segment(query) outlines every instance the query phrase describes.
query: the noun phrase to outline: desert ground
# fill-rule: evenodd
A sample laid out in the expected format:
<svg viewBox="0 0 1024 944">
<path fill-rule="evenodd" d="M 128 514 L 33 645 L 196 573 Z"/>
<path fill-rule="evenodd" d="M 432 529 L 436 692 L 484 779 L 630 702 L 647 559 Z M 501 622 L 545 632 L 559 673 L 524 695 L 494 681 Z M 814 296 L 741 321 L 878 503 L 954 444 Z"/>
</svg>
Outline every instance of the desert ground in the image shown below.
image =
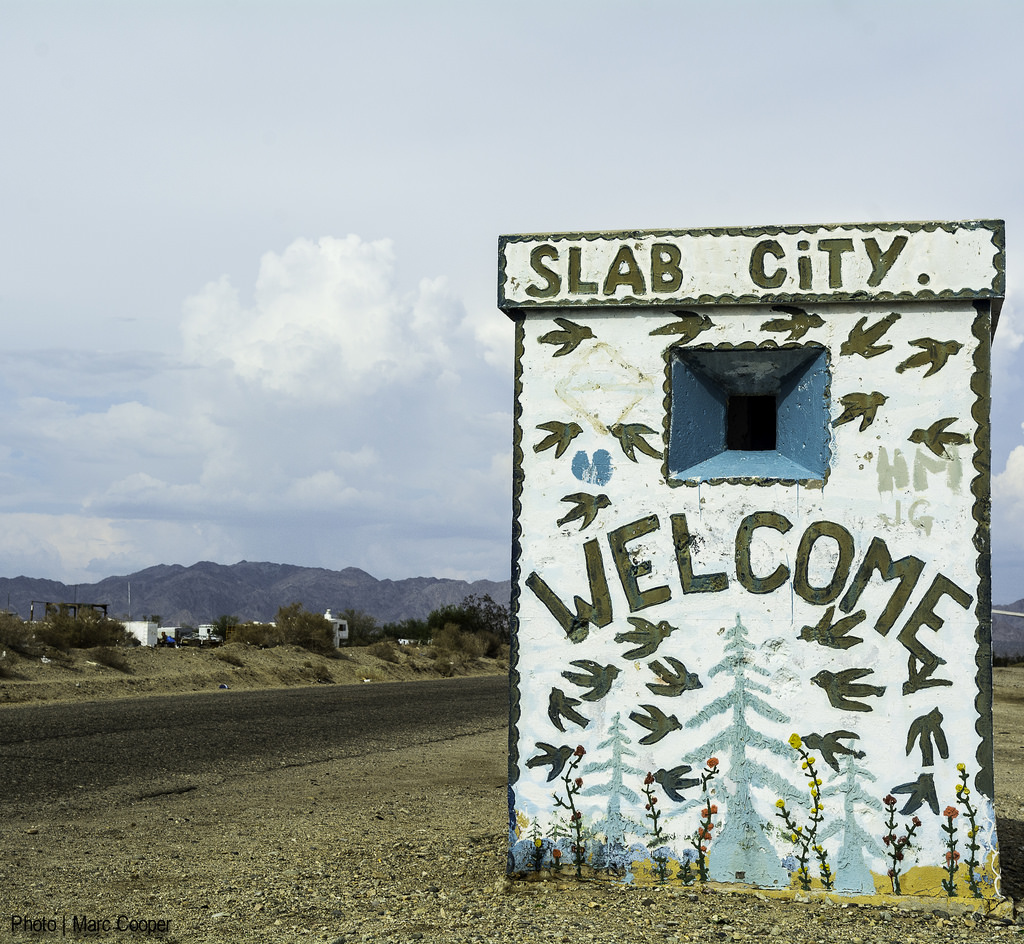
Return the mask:
<svg viewBox="0 0 1024 944">
<path fill-rule="evenodd" d="M 8 809 L 0 837 L 0 939 L 18 942 L 60 939 L 201 943 L 212 942 L 487 942 L 756 941 L 861 944 L 1023 940 L 1024 927 L 1009 906 L 986 918 L 944 900 L 894 900 L 879 908 L 813 898 L 784 901 L 717 888 L 634 887 L 555 876 L 506 877 L 506 729 L 500 729 L 409 748 L 400 740 L 370 757 L 336 759 L 197 781 L 189 790 L 136 799 L 80 797 L 57 806 Z M 340 660 L 281 650 L 235 651 L 129 652 L 126 669 L 107 667 L 85 652 L 71 664 L 14 665 L 0 681 L 0 719 L 26 702 L 94 700 L 235 687 L 335 684 L 388 684 L 386 680 L 506 672 L 507 666 L 493 660 L 441 667 L 413 652 L 392 663 L 352 649 Z M 1024 667 L 995 670 L 996 786 L 1004 895 L 1024 899 Z"/>
</svg>

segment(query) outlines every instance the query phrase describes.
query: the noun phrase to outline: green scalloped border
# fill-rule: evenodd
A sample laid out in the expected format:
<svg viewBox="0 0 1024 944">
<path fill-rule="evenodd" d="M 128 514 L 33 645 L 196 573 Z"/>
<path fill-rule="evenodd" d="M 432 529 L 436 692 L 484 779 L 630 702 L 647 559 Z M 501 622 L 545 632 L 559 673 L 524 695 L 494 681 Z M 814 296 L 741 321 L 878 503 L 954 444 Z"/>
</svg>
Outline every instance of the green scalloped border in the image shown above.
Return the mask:
<svg viewBox="0 0 1024 944">
<path fill-rule="evenodd" d="M 513 788 L 519 777 L 518 724 L 521 714 L 520 702 L 519 643 L 519 627 L 522 539 L 521 513 L 524 478 L 522 441 L 523 437 L 522 423 L 523 361 L 525 350 L 525 326 L 523 318 L 517 318 L 515 325 L 515 352 L 513 426 L 513 462 L 511 592 L 511 622 L 509 667 L 508 795 L 510 837 L 515 829 L 515 802 Z"/>
<path fill-rule="evenodd" d="M 822 489 L 828 481 L 834 456 L 832 428 L 829 424 L 829 459 L 824 478 L 795 479 L 746 476 L 738 477 L 722 477 L 697 481 L 672 479 L 669 472 L 669 433 L 671 425 L 671 358 L 674 350 L 716 351 L 725 350 L 777 350 L 814 348 L 825 352 L 828 371 L 828 381 L 824 395 L 831 403 L 832 352 L 828 346 L 818 343 L 801 344 L 796 342 L 780 344 L 771 338 L 759 342 L 748 341 L 737 344 L 726 342 L 715 344 L 706 343 L 693 345 L 671 344 L 665 348 L 662 355 L 665 362 L 665 378 L 663 384 L 663 451 L 662 474 L 664 482 L 672 488 L 681 487 L 697 488 L 710 485 L 731 484 L 760 487 L 783 486 L 801 486 L 811 489 Z"/>
<path fill-rule="evenodd" d="M 991 310 L 988 302 L 975 302 L 977 314 L 971 327 L 978 342 L 974 355 L 974 372 L 971 379 L 971 388 L 976 395 L 971 414 L 976 424 L 973 463 L 976 473 L 971 482 L 971 491 L 974 496 L 972 512 L 976 525 L 974 540 L 978 589 L 975 611 L 976 619 L 976 692 L 975 703 L 977 717 L 975 728 L 981 739 L 976 752 L 978 771 L 975 781 L 976 788 L 990 799 L 994 797 L 994 744 L 992 711 L 993 691 L 992 676 L 991 527 Z"/>
<path fill-rule="evenodd" d="M 950 300 L 1001 299 L 1005 294 L 1005 223 L 1001 220 L 818 224 L 703 228 L 576 232 L 502 235 L 498 239 L 497 307 L 515 319 L 519 310 L 560 308 L 671 307 L 681 305 L 714 305 L 771 304 L 791 302 L 922 301 Z M 984 289 L 945 290 L 937 293 L 928 289 L 912 292 L 795 293 L 676 297 L 666 299 L 638 298 L 631 296 L 594 301 L 565 299 L 510 302 L 503 296 L 506 273 L 505 245 L 542 239 L 546 241 L 617 239 L 624 240 L 648 237 L 749 236 L 845 231 L 869 232 L 880 231 L 933 232 L 940 229 L 951 234 L 961 230 L 990 230 L 995 250 L 991 288 Z"/>
</svg>

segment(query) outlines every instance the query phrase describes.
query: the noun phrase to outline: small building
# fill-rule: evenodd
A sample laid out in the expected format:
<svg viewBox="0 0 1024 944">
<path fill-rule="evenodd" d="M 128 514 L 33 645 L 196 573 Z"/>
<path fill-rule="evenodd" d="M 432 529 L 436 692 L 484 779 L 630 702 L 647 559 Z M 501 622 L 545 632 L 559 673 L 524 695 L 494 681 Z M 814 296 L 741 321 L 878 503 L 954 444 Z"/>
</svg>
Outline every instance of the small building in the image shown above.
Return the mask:
<svg viewBox="0 0 1024 944">
<path fill-rule="evenodd" d="M 147 620 L 131 620 L 123 622 L 126 632 L 135 638 L 143 646 L 156 647 L 160 639 L 160 633 L 167 633 L 167 629 L 160 627 L 159 623 Z"/>
<path fill-rule="evenodd" d="M 964 897 L 989 909 L 1001 900 L 994 804 L 990 642 L 990 346 L 1004 292 L 1004 235 L 1001 221 L 790 226 L 503 236 L 499 243 L 499 306 L 516 324 L 509 869 L 529 871 L 561 849 L 561 865 L 635 882 L 720 882 L 763 890 L 825 889 L 853 899 L 889 894 Z"/>
<path fill-rule="evenodd" d="M 333 637 L 333 644 L 336 648 L 341 646 L 343 642 L 347 643 L 349 639 L 349 632 L 347 620 L 333 616 L 330 607 L 324 612 L 324 617 L 331 626 Z"/>
</svg>

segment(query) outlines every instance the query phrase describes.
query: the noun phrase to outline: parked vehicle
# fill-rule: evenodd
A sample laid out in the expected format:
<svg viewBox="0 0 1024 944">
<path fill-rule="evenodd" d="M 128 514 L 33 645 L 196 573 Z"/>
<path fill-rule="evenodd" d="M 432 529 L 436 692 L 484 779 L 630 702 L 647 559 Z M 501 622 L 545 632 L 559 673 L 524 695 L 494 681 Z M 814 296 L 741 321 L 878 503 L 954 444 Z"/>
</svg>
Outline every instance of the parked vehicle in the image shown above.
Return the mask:
<svg viewBox="0 0 1024 944">
<path fill-rule="evenodd" d="M 222 637 L 214 632 L 214 627 L 211 625 L 200 625 L 193 633 L 180 635 L 178 639 L 178 646 L 185 646 L 213 647 L 221 645 L 224 641 Z"/>
</svg>

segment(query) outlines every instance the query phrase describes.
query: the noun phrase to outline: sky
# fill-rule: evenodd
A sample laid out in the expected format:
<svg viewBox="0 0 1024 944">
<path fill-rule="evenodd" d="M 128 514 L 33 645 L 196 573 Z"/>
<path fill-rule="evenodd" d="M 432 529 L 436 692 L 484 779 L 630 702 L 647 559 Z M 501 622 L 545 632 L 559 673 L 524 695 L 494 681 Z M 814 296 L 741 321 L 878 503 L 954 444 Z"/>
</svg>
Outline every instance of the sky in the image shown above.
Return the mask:
<svg viewBox="0 0 1024 944">
<path fill-rule="evenodd" d="M 806 2 L 535 0 L 132 2 L 0 0 L 0 540 L 0 573 L 87 583 L 161 563 L 268 561 L 339 569 L 355 565 L 382 579 L 420 576 L 508 580 L 511 536 L 512 324 L 496 307 L 497 236 L 506 233 L 898 220 L 1006 219 L 1007 294 L 993 348 L 993 593 L 996 603 L 1024 598 L 1024 238 L 1022 167 L 1024 64 L 1019 48 L 1024 6 L 1015 0 Z"/>
</svg>

